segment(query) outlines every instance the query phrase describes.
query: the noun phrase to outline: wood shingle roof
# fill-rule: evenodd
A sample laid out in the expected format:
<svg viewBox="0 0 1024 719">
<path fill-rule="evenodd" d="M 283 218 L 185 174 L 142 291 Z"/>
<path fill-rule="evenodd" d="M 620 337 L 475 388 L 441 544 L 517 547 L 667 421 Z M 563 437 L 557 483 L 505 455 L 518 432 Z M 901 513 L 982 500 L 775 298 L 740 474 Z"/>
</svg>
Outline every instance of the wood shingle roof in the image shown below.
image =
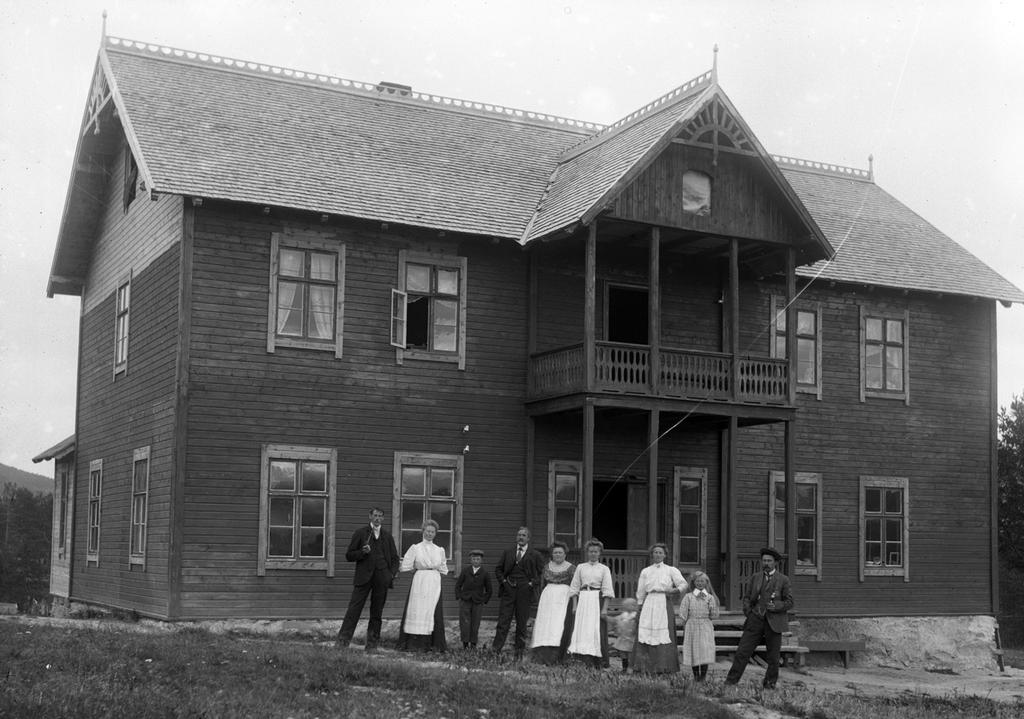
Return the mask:
<svg viewBox="0 0 1024 719">
<path fill-rule="evenodd" d="M 156 192 L 258 204 L 528 242 L 590 219 L 634 172 L 658 152 L 682 119 L 700 108 L 713 91 L 724 99 L 714 79 L 704 74 L 609 127 L 516 110 L 109 38 L 101 46 L 97 70 L 105 79 L 147 188 Z M 1024 303 L 1021 291 L 865 177 L 822 171 L 764 157 L 774 175 L 821 239 L 837 251 L 834 259 L 800 269 L 800 274 L 838 281 L 974 296 Z M 88 246 L 88 201 L 78 197 L 73 176 L 50 278 L 50 292 L 78 293 Z"/>
</svg>

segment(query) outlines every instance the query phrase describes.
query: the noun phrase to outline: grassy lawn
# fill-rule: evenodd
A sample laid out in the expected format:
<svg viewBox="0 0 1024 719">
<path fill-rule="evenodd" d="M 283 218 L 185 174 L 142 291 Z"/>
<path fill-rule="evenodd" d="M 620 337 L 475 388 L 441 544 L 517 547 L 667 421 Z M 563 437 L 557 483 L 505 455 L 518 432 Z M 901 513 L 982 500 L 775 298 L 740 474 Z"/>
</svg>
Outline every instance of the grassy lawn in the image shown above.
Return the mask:
<svg viewBox="0 0 1024 719">
<path fill-rule="evenodd" d="M 981 699 L 906 696 L 891 700 L 823 694 L 792 686 L 766 694 L 749 687 L 724 691 L 719 680 L 697 689 L 680 675 L 660 680 L 626 676 L 614 671 L 596 672 L 577 667 L 551 668 L 503 663 L 489 655 L 452 651 L 442 662 L 426 663 L 390 651 L 375 655 L 311 642 L 218 635 L 193 629 L 154 634 L 74 626 L 45 626 L 5 620 L 0 623 L 0 716 L 38 719 L 110 717 L 206 717 L 211 719 L 260 717 L 461 718 L 487 719 L 565 717 L 599 719 L 617 717 L 665 717 L 724 719 L 739 716 L 736 709 L 761 705 L 798 717 L 818 719 L 988 717 L 1011 718 L 1020 708 Z"/>
</svg>

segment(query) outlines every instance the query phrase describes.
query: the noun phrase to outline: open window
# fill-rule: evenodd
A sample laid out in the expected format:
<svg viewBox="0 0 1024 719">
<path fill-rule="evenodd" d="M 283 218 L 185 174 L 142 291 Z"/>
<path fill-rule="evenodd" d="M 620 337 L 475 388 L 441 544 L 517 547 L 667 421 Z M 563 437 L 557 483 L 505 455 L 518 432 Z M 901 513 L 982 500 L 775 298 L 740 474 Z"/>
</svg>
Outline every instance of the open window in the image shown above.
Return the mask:
<svg viewBox="0 0 1024 719">
<path fill-rule="evenodd" d="M 416 253 L 403 250 L 399 253 L 398 287 L 392 289 L 390 340 L 396 351 L 396 360 L 400 365 L 406 358 L 458 363 L 459 369 L 465 369 L 466 317 L 466 258 L 426 253 Z"/>
</svg>

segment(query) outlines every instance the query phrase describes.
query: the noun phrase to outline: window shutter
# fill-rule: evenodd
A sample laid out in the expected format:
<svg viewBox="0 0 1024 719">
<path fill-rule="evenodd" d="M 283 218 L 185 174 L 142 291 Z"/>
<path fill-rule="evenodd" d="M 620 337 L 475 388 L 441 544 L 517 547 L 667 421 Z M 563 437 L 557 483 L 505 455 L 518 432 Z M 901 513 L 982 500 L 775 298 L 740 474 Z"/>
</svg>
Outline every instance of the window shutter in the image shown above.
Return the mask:
<svg viewBox="0 0 1024 719">
<path fill-rule="evenodd" d="M 392 289 L 391 326 L 391 345 L 398 348 L 406 349 L 406 333 L 407 293 L 398 289 Z"/>
</svg>

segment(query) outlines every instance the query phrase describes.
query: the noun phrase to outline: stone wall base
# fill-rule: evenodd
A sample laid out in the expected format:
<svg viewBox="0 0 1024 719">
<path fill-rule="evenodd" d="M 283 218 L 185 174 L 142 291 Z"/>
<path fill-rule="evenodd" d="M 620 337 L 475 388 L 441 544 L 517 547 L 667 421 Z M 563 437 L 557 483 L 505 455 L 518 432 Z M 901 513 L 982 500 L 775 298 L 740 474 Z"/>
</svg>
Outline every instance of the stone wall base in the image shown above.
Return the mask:
<svg viewBox="0 0 1024 719">
<path fill-rule="evenodd" d="M 969 669 L 991 669 L 996 666 L 995 643 L 996 620 L 993 616 L 970 615 L 951 617 L 901 617 L 831 618 L 799 617 L 799 626 L 794 628 L 794 635 L 799 640 L 838 640 L 842 639 L 865 640 L 867 650 L 850 652 L 850 665 L 865 665 L 898 668 L 913 667 L 942 672 Z M 811 654 L 807 655 L 808 663 L 814 664 L 821 658 Z M 833 655 L 828 658 L 829 663 L 836 661 Z"/>
</svg>

